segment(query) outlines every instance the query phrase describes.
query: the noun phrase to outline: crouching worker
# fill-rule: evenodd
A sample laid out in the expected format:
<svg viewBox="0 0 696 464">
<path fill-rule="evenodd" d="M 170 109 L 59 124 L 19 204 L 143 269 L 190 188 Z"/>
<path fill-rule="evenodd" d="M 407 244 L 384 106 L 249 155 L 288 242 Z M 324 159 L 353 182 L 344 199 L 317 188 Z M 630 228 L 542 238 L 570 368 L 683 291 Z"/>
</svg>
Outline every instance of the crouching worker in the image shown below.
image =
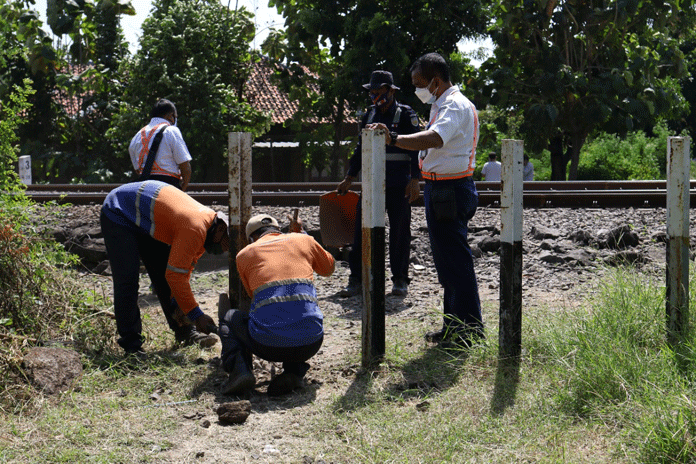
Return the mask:
<svg viewBox="0 0 696 464">
<path fill-rule="evenodd" d="M 140 263 L 142 259 L 170 328 L 174 331 L 177 342 L 188 344 L 196 343 L 203 347 L 213 346 L 218 340 L 210 332 L 215 330 L 214 320 L 202 312 L 191 290 L 189 279 L 196 262 L 205 251 L 217 254 L 229 249 L 228 221 L 226 216 L 202 205 L 179 189 L 163 182 L 151 180 L 122 185 L 111 191 L 102 205 L 100 220 L 112 272 L 114 291 L 114 310 L 119 338 L 118 343 L 128 353 L 134 353 L 140 358 L 144 358 L 141 316 L 138 301 Z"/>
<path fill-rule="evenodd" d="M 309 368 L 308 360 L 317 353 L 323 342 L 323 315 L 318 305 L 313 279 L 313 272 L 326 277 L 333 273 L 335 262 L 333 257 L 309 235 L 302 232 L 301 220 L 291 219 L 289 233 L 283 234 L 276 219 L 268 215 L 258 215 L 251 218 L 246 227 L 246 234 L 250 243 L 237 254 L 236 265 L 245 289 L 252 299 L 249 312 L 232 309 L 226 312 L 220 311 L 220 326 L 219 333 L 222 345 L 221 359 L 223 368 L 230 373 L 228 381 L 222 387 L 223 394 L 241 394 L 255 387 L 255 378 L 252 371 L 251 354 L 272 362 L 283 362 L 283 372 L 270 381 L 267 392 L 269 396 L 282 395 L 302 387 L 304 377 Z"/>
</svg>

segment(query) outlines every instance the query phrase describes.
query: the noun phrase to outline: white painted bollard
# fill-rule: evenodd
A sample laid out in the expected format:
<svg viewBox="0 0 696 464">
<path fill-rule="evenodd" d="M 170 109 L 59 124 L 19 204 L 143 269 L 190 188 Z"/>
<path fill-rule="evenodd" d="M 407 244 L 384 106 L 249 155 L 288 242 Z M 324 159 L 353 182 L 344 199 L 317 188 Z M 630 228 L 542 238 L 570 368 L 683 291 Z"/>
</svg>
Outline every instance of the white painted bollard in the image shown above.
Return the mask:
<svg viewBox="0 0 696 464">
<path fill-rule="evenodd" d="M 503 140 L 501 158 L 501 233 L 499 335 L 499 356 L 503 359 L 517 358 L 521 353 L 522 297 L 522 274 L 523 200 L 523 140 Z"/>
<path fill-rule="evenodd" d="M 362 366 L 367 367 L 383 357 L 385 352 L 385 180 L 386 134 L 381 130 L 370 130 L 364 129 L 362 133 L 362 251 L 363 314 L 362 323 Z"/>
<path fill-rule="evenodd" d="M 229 182 L 229 234 L 230 238 L 229 261 L 229 291 L 230 301 L 234 308 L 248 311 L 250 306 L 250 299 L 245 290 L 236 267 L 236 255 L 247 244 L 247 240 L 245 231 L 247 223 L 251 216 L 252 192 L 252 140 L 251 133 L 239 132 L 232 132 L 228 134 Z"/>
<path fill-rule="evenodd" d="M 19 177 L 21 182 L 26 185 L 32 184 L 31 159 L 31 155 L 24 155 L 19 157 L 18 162 Z"/>
<path fill-rule="evenodd" d="M 673 348 L 677 348 L 688 334 L 689 304 L 689 219 L 690 197 L 690 142 L 688 138 L 680 137 L 669 137 L 667 147 L 667 190 L 666 194 L 667 206 L 666 301 L 667 335 L 667 341 Z"/>
</svg>

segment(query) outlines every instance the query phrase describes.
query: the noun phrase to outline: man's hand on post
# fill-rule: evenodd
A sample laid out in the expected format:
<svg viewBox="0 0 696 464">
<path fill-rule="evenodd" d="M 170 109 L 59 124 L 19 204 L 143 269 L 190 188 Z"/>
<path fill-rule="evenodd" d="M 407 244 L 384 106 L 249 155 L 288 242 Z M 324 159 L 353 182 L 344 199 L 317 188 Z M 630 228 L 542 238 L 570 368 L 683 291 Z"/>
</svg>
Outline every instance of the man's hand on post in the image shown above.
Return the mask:
<svg viewBox="0 0 696 464">
<path fill-rule="evenodd" d="M 381 130 L 385 131 L 386 139 L 386 145 L 390 145 L 391 143 L 391 137 L 389 131 L 389 130 L 385 124 L 381 123 L 372 123 L 365 126 L 365 128 L 369 130 Z"/>
<path fill-rule="evenodd" d="M 418 179 L 412 178 L 408 183 L 405 190 L 405 197 L 408 198 L 409 203 L 413 203 L 419 198 L 420 194 L 420 187 Z"/>
</svg>

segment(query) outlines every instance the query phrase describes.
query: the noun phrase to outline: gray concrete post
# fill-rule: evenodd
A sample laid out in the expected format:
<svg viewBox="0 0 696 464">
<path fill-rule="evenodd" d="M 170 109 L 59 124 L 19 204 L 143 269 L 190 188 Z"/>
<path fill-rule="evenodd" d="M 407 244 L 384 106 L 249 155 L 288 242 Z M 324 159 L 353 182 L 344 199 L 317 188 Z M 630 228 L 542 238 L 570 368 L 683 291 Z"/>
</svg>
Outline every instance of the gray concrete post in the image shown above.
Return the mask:
<svg viewBox="0 0 696 464">
<path fill-rule="evenodd" d="M 383 130 L 362 130 L 362 140 L 362 284 L 364 305 L 362 323 L 362 366 L 367 367 L 383 357 L 385 352 L 385 180 L 386 136 Z"/>
<path fill-rule="evenodd" d="M 228 134 L 229 178 L 229 219 L 230 223 L 229 278 L 229 295 L 231 304 L 237 309 L 249 311 L 250 299 L 244 288 L 237 270 L 235 258 L 237 254 L 247 243 L 245 232 L 246 225 L 251 216 L 252 192 L 251 169 L 252 139 L 250 133 L 232 132 Z"/>
<path fill-rule="evenodd" d="M 501 247 L 500 266 L 499 355 L 502 359 L 518 357 L 521 353 L 522 297 L 522 274 L 523 200 L 523 140 L 503 140 L 501 158 Z"/>
<path fill-rule="evenodd" d="M 672 348 L 677 348 L 688 334 L 689 288 L 689 219 L 690 197 L 690 139 L 682 137 L 669 137 L 667 147 L 667 216 L 666 293 L 667 340 Z"/>
</svg>

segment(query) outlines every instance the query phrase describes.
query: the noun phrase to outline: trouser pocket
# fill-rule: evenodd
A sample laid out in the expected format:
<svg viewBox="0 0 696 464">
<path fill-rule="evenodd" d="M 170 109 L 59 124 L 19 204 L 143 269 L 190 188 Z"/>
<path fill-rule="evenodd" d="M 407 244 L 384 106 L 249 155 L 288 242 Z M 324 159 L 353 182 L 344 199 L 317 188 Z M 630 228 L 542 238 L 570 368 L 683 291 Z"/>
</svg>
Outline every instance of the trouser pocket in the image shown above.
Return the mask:
<svg viewBox="0 0 696 464">
<path fill-rule="evenodd" d="M 431 192 L 431 204 L 436 220 L 441 221 L 448 221 L 456 219 L 457 215 L 457 205 L 455 191 L 453 187 L 449 186 L 437 186 L 433 185 Z"/>
</svg>

